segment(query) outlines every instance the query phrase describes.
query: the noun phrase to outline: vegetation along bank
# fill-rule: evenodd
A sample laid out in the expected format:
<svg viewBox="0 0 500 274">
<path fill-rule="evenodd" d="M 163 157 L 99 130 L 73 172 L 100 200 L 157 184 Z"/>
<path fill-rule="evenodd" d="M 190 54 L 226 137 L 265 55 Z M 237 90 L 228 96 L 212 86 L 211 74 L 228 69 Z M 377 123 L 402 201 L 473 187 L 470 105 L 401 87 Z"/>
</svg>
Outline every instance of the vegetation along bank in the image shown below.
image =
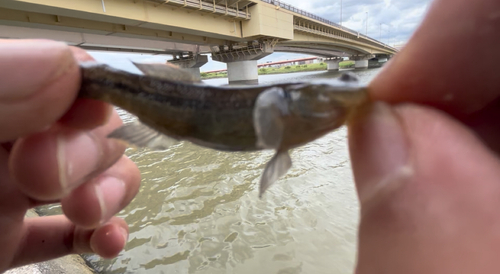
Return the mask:
<svg viewBox="0 0 500 274">
<path fill-rule="evenodd" d="M 297 72 L 318 71 L 327 69 L 327 64 L 323 62 L 317 63 L 298 65 L 292 65 L 277 67 L 264 67 L 258 69 L 258 75 L 275 74 L 292 73 Z M 211 73 L 201 72 L 201 79 L 226 78 L 227 76 L 227 70 L 222 72 L 217 72 Z M 343 61 L 339 63 L 339 68 L 343 69 L 348 68 L 354 67 L 354 61 Z"/>
</svg>

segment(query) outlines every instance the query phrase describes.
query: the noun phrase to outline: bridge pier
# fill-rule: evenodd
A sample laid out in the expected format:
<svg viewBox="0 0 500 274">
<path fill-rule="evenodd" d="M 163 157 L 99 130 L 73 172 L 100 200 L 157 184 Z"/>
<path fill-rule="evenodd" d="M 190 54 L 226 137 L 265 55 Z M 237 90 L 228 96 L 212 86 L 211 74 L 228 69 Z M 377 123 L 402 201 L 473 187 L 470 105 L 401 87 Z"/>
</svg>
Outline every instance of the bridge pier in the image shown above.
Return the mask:
<svg viewBox="0 0 500 274">
<path fill-rule="evenodd" d="M 175 56 L 173 60 L 169 60 L 168 62 L 172 64 L 176 65 L 181 68 L 190 72 L 196 77 L 200 78 L 201 74 L 200 71 L 200 67 L 207 63 L 208 61 L 208 57 L 209 56 L 197 54 L 195 58 L 191 53 L 188 57 L 176 56 Z"/>
<path fill-rule="evenodd" d="M 368 62 L 368 68 L 378 68 L 383 66 L 388 60 L 389 56 L 384 54 L 377 54 L 375 58 L 370 59 Z"/>
<path fill-rule="evenodd" d="M 273 53 L 273 44 L 266 42 L 261 42 L 256 44 L 250 43 L 246 46 L 235 47 L 234 45 L 224 46 L 220 46 L 216 48 L 212 48 L 212 59 L 215 61 L 223 62 L 227 64 L 228 80 L 229 84 L 258 84 L 258 73 L 257 60 L 258 60 Z"/>
<path fill-rule="evenodd" d="M 228 62 L 227 64 L 228 82 L 231 84 L 258 84 L 258 77 L 257 60 L 249 60 L 245 61 Z"/>
<path fill-rule="evenodd" d="M 350 60 L 354 60 L 355 62 L 355 69 L 367 69 L 368 67 L 369 62 L 368 60 L 375 57 L 374 55 L 369 54 L 367 55 L 354 55 L 350 57 Z"/>
<path fill-rule="evenodd" d="M 368 67 L 368 59 L 364 60 L 355 60 L 355 69 L 367 69 Z"/>
<path fill-rule="evenodd" d="M 343 58 L 337 57 L 333 58 L 330 58 L 325 60 L 325 61 L 327 65 L 327 71 L 339 71 L 339 64 L 342 60 L 343 62 Z"/>
</svg>

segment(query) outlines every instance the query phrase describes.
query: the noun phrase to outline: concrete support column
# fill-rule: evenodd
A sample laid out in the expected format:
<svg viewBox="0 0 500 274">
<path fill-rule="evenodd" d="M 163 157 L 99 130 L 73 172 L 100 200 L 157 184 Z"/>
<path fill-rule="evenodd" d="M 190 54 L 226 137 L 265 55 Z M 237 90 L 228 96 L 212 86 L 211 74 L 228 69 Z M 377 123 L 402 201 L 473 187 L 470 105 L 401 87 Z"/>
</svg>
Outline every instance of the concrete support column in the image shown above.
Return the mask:
<svg viewBox="0 0 500 274">
<path fill-rule="evenodd" d="M 378 68 L 383 66 L 388 60 L 388 55 L 383 54 L 379 54 L 374 58 L 369 60 L 368 63 L 368 68 Z"/>
<path fill-rule="evenodd" d="M 371 59 L 375 57 L 375 55 L 368 54 L 366 55 L 354 55 L 350 57 L 350 60 L 354 60 L 355 62 L 355 69 L 367 69 L 369 64 L 369 61 L 367 60 Z"/>
<path fill-rule="evenodd" d="M 194 76 L 198 78 L 201 78 L 201 74 L 200 67 L 196 67 L 192 68 L 185 68 L 183 69 L 189 72 Z"/>
<path fill-rule="evenodd" d="M 332 58 L 330 59 L 326 59 L 325 62 L 327 65 L 327 70 L 330 71 L 339 71 L 339 64 L 342 60 L 343 62 L 343 58 Z"/>
<path fill-rule="evenodd" d="M 355 63 L 355 69 L 364 69 L 368 68 L 368 60 L 356 60 Z"/>
<path fill-rule="evenodd" d="M 205 55 L 198 55 L 195 57 L 190 57 L 178 59 L 171 60 L 168 62 L 174 64 L 187 71 L 188 71 L 196 77 L 199 78 L 201 77 L 200 68 L 202 66 L 208 62 L 208 57 Z"/>
<path fill-rule="evenodd" d="M 246 46 L 236 45 L 227 45 L 229 46 L 222 45 L 218 47 L 212 47 L 212 60 L 222 62 L 227 64 L 227 71 L 229 84 L 258 84 L 258 77 L 257 60 L 258 60 L 274 52 L 274 43 L 267 41 L 262 41 L 258 43 L 249 42 Z"/>
<path fill-rule="evenodd" d="M 258 84 L 258 77 L 257 60 L 249 60 L 245 61 L 227 62 L 227 68 L 228 78 L 229 84 Z"/>
</svg>

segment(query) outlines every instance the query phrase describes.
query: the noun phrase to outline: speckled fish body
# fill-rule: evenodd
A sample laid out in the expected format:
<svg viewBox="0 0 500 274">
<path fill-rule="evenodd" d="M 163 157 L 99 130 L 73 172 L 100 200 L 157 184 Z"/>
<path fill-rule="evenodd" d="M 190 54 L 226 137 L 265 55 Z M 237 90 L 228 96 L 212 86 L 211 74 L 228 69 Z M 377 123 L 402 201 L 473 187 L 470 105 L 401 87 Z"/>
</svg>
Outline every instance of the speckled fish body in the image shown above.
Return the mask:
<svg viewBox="0 0 500 274">
<path fill-rule="evenodd" d="M 81 63 L 82 81 L 79 97 L 105 101 L 121 108 L 137 116 L 140 122 L 132 125 L 125 125 L 109 136 L 141 147 L 166 148 L 170 143 L 166 139 L 185 140 L 201 146 L 224 151 L 252 151 L 264 149 L 273 149 L 278 152 L 268 164 L 261 180 L 260 191 L 261 195 L 270 185 L 287 171 L 292 164 L 287 150 L 312 141 L 343 125 L 353 110 L 367 101 L 366 88 L 359 86 L 353 74 L 345 74 L 338 79 L 314 83 L 287 83 L 272 85 L 237 87 L 218 87 L 205 85 L 176 68 L 166 66 L 135 64 L 147 75 L 140 75 L 114 69 L 107 65 L 95 63 Z"/>
<path fill-rule="evenodd" d="M 196 144 L 215 149 L 231 151 L 243 151 L 256 150 L 256 139 L 252 122 L 252 112 L 255 99 L 260 92 L 260 88 L 238 90 L 236 93 L 232 89 L 211 87 L 201 84 L 166 80 L 156 77 L 128 73 L 114 69 L 105 65 L 97 65 L 95 66 L 82 68 L 83 75 L 80 96 L 95 99 L 102 100 L 117 106 L 137 116 L 141 122 L 162 133 L 175 139 L 191 141 Z"/>
</svg>

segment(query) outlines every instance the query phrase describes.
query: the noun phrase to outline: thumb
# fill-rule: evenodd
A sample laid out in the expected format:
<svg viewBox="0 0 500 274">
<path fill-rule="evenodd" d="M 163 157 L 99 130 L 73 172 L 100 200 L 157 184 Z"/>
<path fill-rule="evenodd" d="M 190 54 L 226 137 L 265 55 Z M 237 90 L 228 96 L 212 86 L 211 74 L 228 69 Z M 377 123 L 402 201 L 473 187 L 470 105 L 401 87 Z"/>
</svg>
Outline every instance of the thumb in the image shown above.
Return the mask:
<svg viewBox="0 0 500 274">
<path fill-rule="evenodd" d="M 36 41 L 31 40 L 21 41 L 0 41 L 0 142 L 8 141 L 45 128 L 62 116 L 70 107 L 77 94 L 80 78 L 77 63 L 69 47 L 63 43 L 40 40 Z"/>
<path fill-rule="evenodd" d="M 403 105 L 392 108 L 383 103 L 375 103 L 360 114 L 349 126 L 349 143 L 355 180 L 361 207 L 361 217 L 359 231 L 359 247 L 357 273 L 494 273 L 500 266 L 497 254 L 500 250 L 500 218 L 496 211 L 500 206 L 500 162 L 470 130 L 443 113 L 427 108 L 410 105 Z"/>
</svg>

